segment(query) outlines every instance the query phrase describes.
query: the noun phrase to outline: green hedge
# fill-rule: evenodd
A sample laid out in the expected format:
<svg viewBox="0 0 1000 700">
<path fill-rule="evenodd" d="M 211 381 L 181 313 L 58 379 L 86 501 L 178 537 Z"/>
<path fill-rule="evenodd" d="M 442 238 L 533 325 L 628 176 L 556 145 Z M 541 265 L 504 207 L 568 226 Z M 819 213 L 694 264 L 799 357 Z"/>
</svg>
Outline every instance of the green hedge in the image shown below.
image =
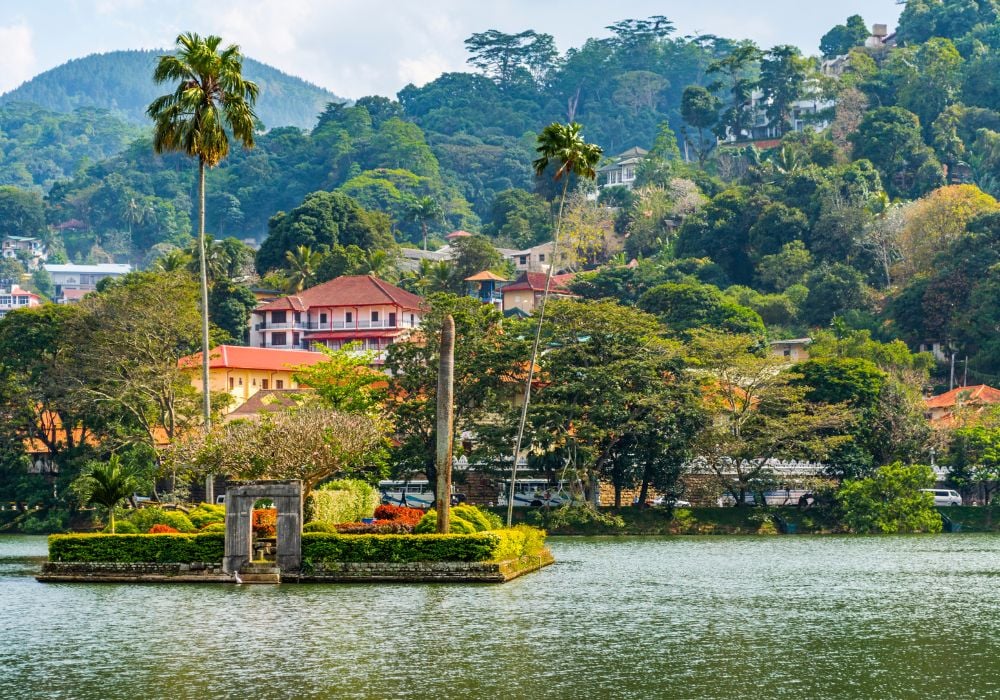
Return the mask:
<svg viewBox="0 0 1000 700">
<path fill-rule="evenodd" d="M 54 535 L 49 537 L 49 560 L 55 562 L 182 563 L 217 563 L 222 561 L 224 554 L 224 534 L 220 533 L 202 534 L 135 534 L 117 535 L 94 534 Z"/>
<path fill-rule="evenodd" d="M 525 525 L 509 530 L 497 530 L 470 534 L 358 535 L 340 535 L 315 532 L 302 534 L 302 559 L 315 565 L 325 563 L 352 562 L 495 561 L 517 558 L 527 554 L 537 554 L 544 546 L 545 532 Z"/>
<path fill-rule="evenodd" d="M 373 518 L 374 511 L 380 502 L 380 495 L 377 489 L 363 481 L 351 479 L 345 479 L 327 483 L 312 491 L 306 499 L 305 512 L 308 521 L 318 521 L 331 523 L 358 522 L 365 518 Z"/>
</svg>

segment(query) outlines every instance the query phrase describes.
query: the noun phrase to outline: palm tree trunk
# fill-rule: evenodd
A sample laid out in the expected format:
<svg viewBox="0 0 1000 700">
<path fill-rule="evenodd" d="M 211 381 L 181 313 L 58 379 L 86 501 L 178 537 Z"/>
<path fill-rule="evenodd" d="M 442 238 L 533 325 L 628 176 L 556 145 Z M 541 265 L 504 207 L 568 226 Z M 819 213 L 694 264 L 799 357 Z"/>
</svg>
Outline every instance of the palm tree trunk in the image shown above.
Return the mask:
<svg viewBox="0 0 1000 700">
<path fill-rule="evenodd" d="M 535 365 L 537 359 L 546 302 L 549 292 L 553 272 L 557 263 L 557 254 L 565 201 L 571 176 L 569 170 L 567 170 L 560 201 L 556 229 L 553 240 L 553 248 L 549 263 L 544 291 L 539 306 L 538 322 L 528 369 L 524 401 L 514 450 L 508 499 L 507 528 L 512 526 L 513 505 L 515 492 L 518 456 L 521 449 L 530 398 Z"/>
<path fill-rule="evenodd" d="M 207 433 L 211 428 L 211 409 L 210 386 L 209 357 L 209 324 L 207 267 L 205 237 L 205 172 L 206 168 L 204 158 L 199 158 L 199 229 L 198 240 L 199 246 L 202 336 L 202 369 L 203 391 L 203 412 L 204 428 Z M 214 475 L 210 474 L 206 477 L 205 488 L 205 501 L 214 504 Z"/>
<path fill-rule="evenodd" d="M 115 534 L 115 526 L 116 528 L 115 519 L 115 506 L 111 506 L 109 510 L 109 515 L 111 530 L 111 534 Z"/>
<path fill-rule="evenodd" d="M 437 511 L 437 533 L 448 534 L 450 530 L 450 511 L 453 432 L 453 388 L 455 328 L 453 318 L 449 315 L 444 319 L 441 335 L 436 420 L 436 489 Z"/>
<path fill-rule="evenodd" d="M 420 223 L 422 224 L 423 244 L 423 250 L 427 252 L 427 226 L 425 220 Z"/>
</svg>

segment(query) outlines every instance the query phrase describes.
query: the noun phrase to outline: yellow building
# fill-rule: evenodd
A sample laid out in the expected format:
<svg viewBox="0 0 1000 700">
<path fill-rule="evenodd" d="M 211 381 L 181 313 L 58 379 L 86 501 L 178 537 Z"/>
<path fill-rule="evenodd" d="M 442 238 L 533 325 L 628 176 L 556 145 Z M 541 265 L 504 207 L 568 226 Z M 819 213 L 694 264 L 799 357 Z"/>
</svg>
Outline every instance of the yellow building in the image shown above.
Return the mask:
<svg viewBox="0 0 1000 700">
<path fill-rule="evenodd" d="M 293 379 L 294 369 L 303 365 L 313 365 L 326 359 L 324 354 L 310 351 L 221 345 L 210 351 L 209 367 L 210 387 L 211 392 L 227 393 L 234 399 L 227 408 L 227 412 L 237 409 L 260 390 L 298 389 L 300 385 Z M 201 352 L 179 359 L 179 366 L 189 372 L 192 384 L 198 391 L 202 391 Z"/>
</svg>

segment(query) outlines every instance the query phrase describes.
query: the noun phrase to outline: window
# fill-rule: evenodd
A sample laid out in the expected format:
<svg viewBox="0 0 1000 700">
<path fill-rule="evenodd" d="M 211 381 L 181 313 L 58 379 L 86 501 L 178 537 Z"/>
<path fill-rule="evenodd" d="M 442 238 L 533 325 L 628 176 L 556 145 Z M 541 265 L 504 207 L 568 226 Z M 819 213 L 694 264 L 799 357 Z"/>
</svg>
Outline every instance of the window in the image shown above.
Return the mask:
<svg viewBox="0 0 1000 700">
<path fill-rule="evenodd" d="M 322 324 L 326 324 L 327 322 L 327 314 L 325 313 L 320 313 L 319 318 L 319 323 Z"/>
<path fill-rule="evenodd" d="M 300 339 L 300 334 L 297 332 L 293 332 L 292 335 L 292 345 L 297 346 L 299 345 Z"/>
<path fill-rule="evenodd" d="M 301 320 L 301 314 L 299 311 L 295 311 L 294 314 L 294 321 L 298 324 Z"/>
<path fill-rule="evenodd" d="M 540 253 L 539 256 L 539 260 L 540 262 L 544 262 L 545 260 L 545 255 L 544 253 Z"/>
<path fill-rule="evenodd" d="M 232 390 L 235 388 L 235 380 L 233 377 L 229 377 L 229 389 Z"/>
<path fill-rule="evenodd" d="M 262 379 L 261 382 L 261 389 L 263 390 L 267 390 L 268 388 L 268 380 L 266 379 Z"/>
<path fill-rule="evenodd" d="M 345 313 L 345 322 L 348 323 L 352 323 L 353 321 L 353 312 L 349 311 Z"/>
<path fill-rule="evenodd" d="M 410 325 L 413 326 L 415 325 L 415 318 L 414 314 L 410 314 Z"/>
<path fill-rule="evenodd" d="M 388 315 L 388 327 L 392 328 L 396 327 L 396 313 L 391 311 Z"/>
<path fill-rule="evenodd" d="M 273 311 L 271 314 L 271 319 L 272 323 L 286 323 L 286 311 Z"/>
<path fill-rule="evenodd" d="M 522 265 L 526 265 L 527 263 L 527 257 L 526 255 L 523 255 L 519 256 L 519 264 Z"/>
<path fill-rule="evenodd" d="M 275 388 L 278 389 L 283 389 L 283 384 L 284 384 L 283 380 L 279 379 L 275 379 Z"/>
<path fill-rule="evenodd" d="M 253 377 L 251 386 L 256 386 L 256 378 L 254 378 Z"/>
<path fill-rule="evenodd" d="M 379 312 L 377 311 L 371 311 L 371 320 L 374 324 L 375 323 L 379 321 Z"/>
<path fill-rule="evenodd" d="M 785 357 L 789 357 L 791 356 L 791 352 L 790 349 L 786 349 L 782 352 Z"/>
<path fill-rule="evenodd" d="M 282 332 L 278 333 L 273 333 L 271 337 L 271 344 L 274 346 L 282 346 L 286 345 L 286 333 Z"/>
<path fill-rule="evenodd" d="M 241 386 L 243 386 L 243 380 L 241 377 L 238 381 L 238 385 Z"/>
</svg>

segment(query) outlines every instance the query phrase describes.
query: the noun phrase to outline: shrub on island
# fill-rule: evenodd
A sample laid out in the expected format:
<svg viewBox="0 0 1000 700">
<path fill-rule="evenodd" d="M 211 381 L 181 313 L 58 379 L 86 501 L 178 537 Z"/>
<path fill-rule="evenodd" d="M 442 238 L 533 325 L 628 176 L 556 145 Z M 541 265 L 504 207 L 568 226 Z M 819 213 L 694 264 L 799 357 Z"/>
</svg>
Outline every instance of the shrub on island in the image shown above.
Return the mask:
<svg viewBox="0 0 1000 700">
<path fill-rule="evenodd" d="M 353 479 L 344 479 L 327 483 L 312 491 L 306 499 L 305 508 L 307 519 L 331 523 L 355 522 L 372 517 L 380 499 L 378 490 L 366 482 Z"/>
<path fill-rule="evenodd" d="M 166 510 L 156 507 L 148 507 L 135 510 L 128 517 L 128 521 L 141 533 L 146 533 L 155 525 L 160 524 L 167 525 L 182 533 L 189 533 L 194 532 L 198 529 L 189 517 L 182 512 Z"/>
<path fill-rule="evenodd" d="M 314 565 L 341 562 L 409 562 L 446 561 L 476 562 L 513 559 L 528 555 L 538 555 L 544 547 L 545 532 L 528 526 L 519 526 L 515 528 L 463 534 L 420 534 L 406 535 L 305 533 L 302 539 L 302 557 Z"/>
<path fill-rule="evenodd" d="M 49 560 L 53 562 L 105 562 L 128 563 L 214 563 L 222 561 L 224 554 L 224 535 L 214 533 L 196 534 L 135 534 L 119 535 L 91 534 L 53 535 L 49 537 Z"/>
</svg>

